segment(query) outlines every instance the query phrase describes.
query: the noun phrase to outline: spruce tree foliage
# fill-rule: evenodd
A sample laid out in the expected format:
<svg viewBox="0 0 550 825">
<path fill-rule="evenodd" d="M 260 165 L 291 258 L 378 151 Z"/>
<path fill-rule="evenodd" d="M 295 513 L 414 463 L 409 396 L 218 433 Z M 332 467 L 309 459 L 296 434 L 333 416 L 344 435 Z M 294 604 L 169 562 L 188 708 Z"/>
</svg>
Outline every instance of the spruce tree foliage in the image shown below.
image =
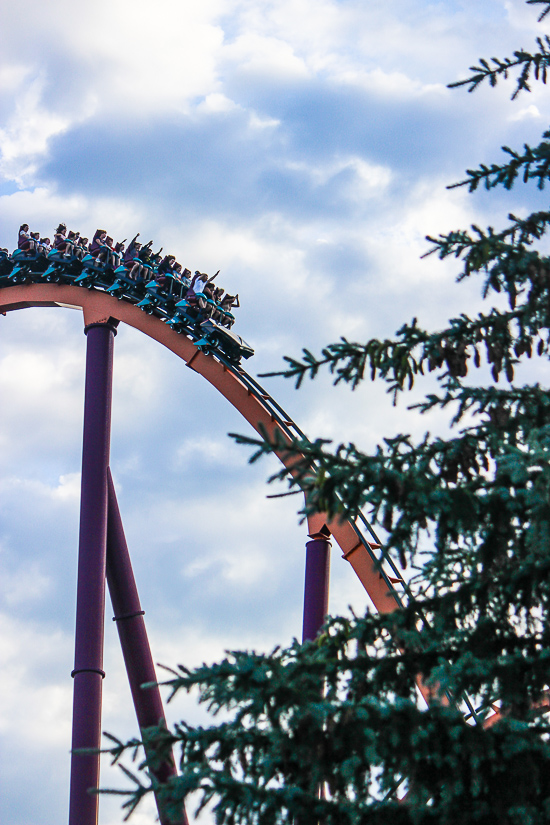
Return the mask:
<svg viewBox="0 0 550 825">
<path fill-rule="evenodd" d="M 550 821 L 550 401 L 546 387 L 513 383 L 519 364 L 531 358 L 546 364 L 550 350 L 550 258 L 541 246 L 550 224 L 550 211 L 538 211 L 523 219 L 511 214 L 502 229 L 476 227 L 429 238 L 430 254 L 456 258 L 461 267 L 457 281 L 481 275 L 488 308 L 474 317 L 462 313 L 440 331 L 423 330 L 415 319 L 403 325 L 392 339 L 355 343 L 343 338 L 316 355 L 305 349 L 301 358 L 287 358 L 285 374 L 299 386 L 325 369 L 352 388 L 369 378 L 385 382 L 396 400 L 427 372 L 435 373 L 440 388 L 415 405 L 420 413 L 437 408 L 450 411 L 451 437 L 425 437 L 417 444 L 406 434 L 388 438 L 369 456 L 351 444 L 334 447 L 324 440 L 294 442 L 236 437 L 255 449 L 252 461 L 274 450 L 291 452 L 296 458 L 292 476 L 283 470 L 274 477 L 306 492 L 306 509 L 344 518 L 366 507 L 388 533 L 387 549 L 418 571 L 408 587 L 405 607 L 393 614 L 329 619 L 319 640 L 268 653 L 232 652 L 220 663 L 190 671 L 180 664 L 167 681 L 173 695 L 197 688 L 202 702 L 224 719 L 206 727 L 179 724 L 171 731 L 151 728 L 143 733 L 149 748 L 161 759 L 167 747 L 175 746 L 182 775 L 158 790 L 168 813 L 195 790 L 203 805 L 211 804 L 217 825 L 304 823 L 335 825 L 472 825 L 533 825 Z M 539 146 L 505 150 L 504 162 L 469 170 L 462 186 L 491 188 L 535 180 L 541 190 L 550 178 L 550 132 L 544 132 Z M 546 83 L 550 41 L 540 37 L 535 54 L 517 50 L 512 58 L 481 60 L 467 79 L 450 85 L 470 88 L 514 76 L 514 96 L 529 91 L 532 80 Z M 142 743 L 113 740 L 109 751 L 116 762 L 133 751 L 136 766 L 124 769 L 135 784 L 124 805 L 129 815 L 154 783 L 147 771 L 155 757 L 142 758 Z M 429 707 L 419 700 L 416 684 L 419 678 L 432 687 Z M 542 5 L 541 20 L 550 13 L 550 2 L 527 0 L 528 5 Z M 492 378 L 475 383 L 471 377 L 490 372 Z"/>
</svg>

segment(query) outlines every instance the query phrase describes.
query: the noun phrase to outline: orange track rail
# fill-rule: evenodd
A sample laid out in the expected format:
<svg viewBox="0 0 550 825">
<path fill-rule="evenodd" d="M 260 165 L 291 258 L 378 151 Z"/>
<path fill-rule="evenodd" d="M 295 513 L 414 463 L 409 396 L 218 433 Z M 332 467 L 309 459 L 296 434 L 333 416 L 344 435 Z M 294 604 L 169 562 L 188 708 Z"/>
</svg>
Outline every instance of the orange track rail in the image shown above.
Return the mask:
<svg viewBox="0 0 550 825">
<path fill-rule="evenodd" d="M 174 331 L 157 317 L 145 313 L 132 304 L 102 292 L 71 285 L 38 283 L 26 285 L 16 285 L 0 289 L 0 314 L 29 307 L 67 307 L 83 309 L 84 325 L 115 319 L 139 330 L 164 346 L 184 361 L 188 366 L 201 375 L 233 405 L 257 432 L 264 428 L 271 435 L 278 431 L 287 442 L 289 437 L 268 405 L 240 379 L 237 371 L 230 369 L 213 356 L 205 354 L 187 337 Z M 351 565 L 377 610 L 384 613 L 392 612 L 398 605 L 397 595 L 377 566 L 367 542 L 361 541 L 352 521 L 329 520 L 324 514 L 316 514 L 308 519 L 308 533 L 314 535 L 328 529 L 341 549 L 344 557 Z M 284 456 L 279 455 L 280 461 L 291 466 Z"/>
</svg>

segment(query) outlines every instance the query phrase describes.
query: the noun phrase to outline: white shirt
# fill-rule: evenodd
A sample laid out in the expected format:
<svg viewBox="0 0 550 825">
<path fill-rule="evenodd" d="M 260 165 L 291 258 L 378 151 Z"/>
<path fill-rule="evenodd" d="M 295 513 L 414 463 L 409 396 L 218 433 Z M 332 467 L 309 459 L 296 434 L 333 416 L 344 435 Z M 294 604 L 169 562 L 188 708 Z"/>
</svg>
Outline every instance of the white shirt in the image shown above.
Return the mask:
<svg viewBox="0 0 550 825">
<path fill-rule="evenodd" d="M 193 287 L 195 294 L 202 294 L 206 285 L 208 281 L 207 276 L 202 275 L 197 278 Z"/>
</svg>

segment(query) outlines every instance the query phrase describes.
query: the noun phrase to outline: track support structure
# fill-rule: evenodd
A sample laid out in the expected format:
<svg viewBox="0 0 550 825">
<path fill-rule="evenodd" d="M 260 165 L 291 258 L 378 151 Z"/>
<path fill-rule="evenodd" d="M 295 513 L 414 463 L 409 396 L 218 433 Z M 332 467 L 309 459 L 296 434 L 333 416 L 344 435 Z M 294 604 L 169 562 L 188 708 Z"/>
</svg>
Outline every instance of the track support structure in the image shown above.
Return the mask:
<svg viewBox="0 0 550 825">
<path fill-rule="evenodd" d="M 77 593 L 74 680 L 69 825 L 97 825 L 99 809 L 99 785 L 102 695 L 105 600 L 105 583 L 107 579 L 137 718 L 140 729 L 166 724 L 158 686 L 143 691 L 142 684 L 156 681 L 156 676 L 129 554 L 109 466 L 114 336 L 118 322 L 104 321 L 85 326 L 87 338 L 86 371 Z M 154 776 L 164 783 L 177 773 L 173 757 L 159 767 Z M 166 817 L 157 800 L 161 825 L 188 825 L 185 809 L 176 819 Z"/>
<path fill-rule="evenodd" d="M 324 623 L 328 612 L 331 543 L 325 533 L 317 533 L 310 536 L 310 541 L 306 543 L 306 555 L 303 620 L 302 642 L 311 641 L 315 639 Z M 319 785 L 318 792 L 319 799 L 323 797 L 324 791 L 323 787 Z M 304 820 L 298 819 L 295 825 L 307 825 Z M 324 687 L 322 682 L 319 686 L 319 694 L 322 695 Z M 316 820 L 312 825 L 321 825 Z"/>
<path fill-rule="evenodd" d="M 88 790 L 99 788 L 99 753 L 79 753 L 80 749 L 99 749 L 101 742 L 101 712 L 103 669 L 107 521 L 108 517 L 107 480 L 110 446 L 113 351 L 116 326 L 107 322 L 91 324 L 85 328 L 87 339 L 82 468 L 75 644 L 72 739 L 69 814 L 69 825 L 97 825 L 99 797 Z"/>
<path fill-rule="evenodd" d="M 157 685 L 143 689 L 142 684 L 156 682 L 156 674 L 148 640 L 141 606 L 110 470 L 108 476 L 108 520 L 106 570 L 107 581 L 122 650 L 137 718 L 140 729 L 156 726 L 167 726 L 159 689 Z M 162 764 L 153 774 L 159 782 L 166 783 L 177 771 L 172 757 Z M 157 807 L 161 825 L 189 825 L 183 806 L 180 818 L 167 818 L 157 799 Z"/>
<path fill-rule="evenodd" d="M 330 563 L 330 553 L 331 543 L 324 534 L 314 534 L 306 545 L 306 558 L 302 642 L 315 639 L 325 621 L 328 611 Z"/>
</svg>

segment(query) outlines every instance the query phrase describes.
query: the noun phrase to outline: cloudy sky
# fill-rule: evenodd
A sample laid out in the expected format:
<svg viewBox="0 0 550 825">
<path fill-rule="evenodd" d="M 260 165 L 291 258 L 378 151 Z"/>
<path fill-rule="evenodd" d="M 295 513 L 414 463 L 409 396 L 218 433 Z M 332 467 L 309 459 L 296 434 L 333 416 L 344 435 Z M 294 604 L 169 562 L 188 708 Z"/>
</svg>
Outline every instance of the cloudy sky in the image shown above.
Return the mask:
<svg viewBox="0 0 550 825">
<path fill-rule="evenodd" d="M 454 287 L 455 265 L 420 259 L 426 236 L 475 223 L 499 225 L 511 209 L 521 215 L 541 198 L 533 191 L 471 196 L 444 186 L 462 177 L 465 167 L 499 158 L 499 146 L 536 140 L 548 123 L 550 108 L 544 89 L 510 103 L 510 87 L 468 93 L 445 88 L 481 56 L 504 55 L 531 44 L 544 27 L 522 0 L 227 0 L 117 0 L 86 2 L 20 0 L 3 8 L 0 35 L 0 246 L 14 247 L 20 223 L 49 235 L 60 220 L 88 235 L 102 225 L 118 240 L 141 232 L 193 270 L 220 271 L 219 283 L 242 297 L 236 329 L 257 351 L 247 367 L 253 375 L 280 367 L 283 355 L 318 347 L 342 334 L 358 339 L 389 334 L 413 315 L 434 326 L 460 305 L 477 305 L 479 284 Z M 115 342 L 115 382 L 111 463 L 156 662 L 211 662 L 229 647 L 267 649 L 300 634 L 305 532 L 296 517 L 296 499 L 268 500 L 264 481 L 275 465 L 247 466 L 247 451 L 229 442 L 228 431 L 250 432 L 234 410 L 176 358 L 130 328 L 121 328 Z M 57 825 L 66 819 L 85 343 L 80 312 L 37 308 L 0 317 L 0 685 L 1 821 L 6 825 Z M 354 441 L 367 450 L 399 429 L 418 434 L 441 423 L 407 416 L 403 406 L 393 409 L 382 388 L 366 385 L 352 395 L 323 377 L 296 393 L 289 382 L 270 378 L 268 388 L 309 435 Z M 137 732 L 109 606 L 106 631 L 104 728 L 122 736 Z M 369 601 L 335 547 L 330 611 L 363 610 Z M 192 699 L 169 706 L 170 718 L 202 719 Z M 99 814 L 102 825 L 120 823 L 119 802 L 106 799 Z M 151 808 L 132 819 L 138 825 L 155 821 Z M 120 781 L 105 768 L 104 784 Z"/>
</svg>

